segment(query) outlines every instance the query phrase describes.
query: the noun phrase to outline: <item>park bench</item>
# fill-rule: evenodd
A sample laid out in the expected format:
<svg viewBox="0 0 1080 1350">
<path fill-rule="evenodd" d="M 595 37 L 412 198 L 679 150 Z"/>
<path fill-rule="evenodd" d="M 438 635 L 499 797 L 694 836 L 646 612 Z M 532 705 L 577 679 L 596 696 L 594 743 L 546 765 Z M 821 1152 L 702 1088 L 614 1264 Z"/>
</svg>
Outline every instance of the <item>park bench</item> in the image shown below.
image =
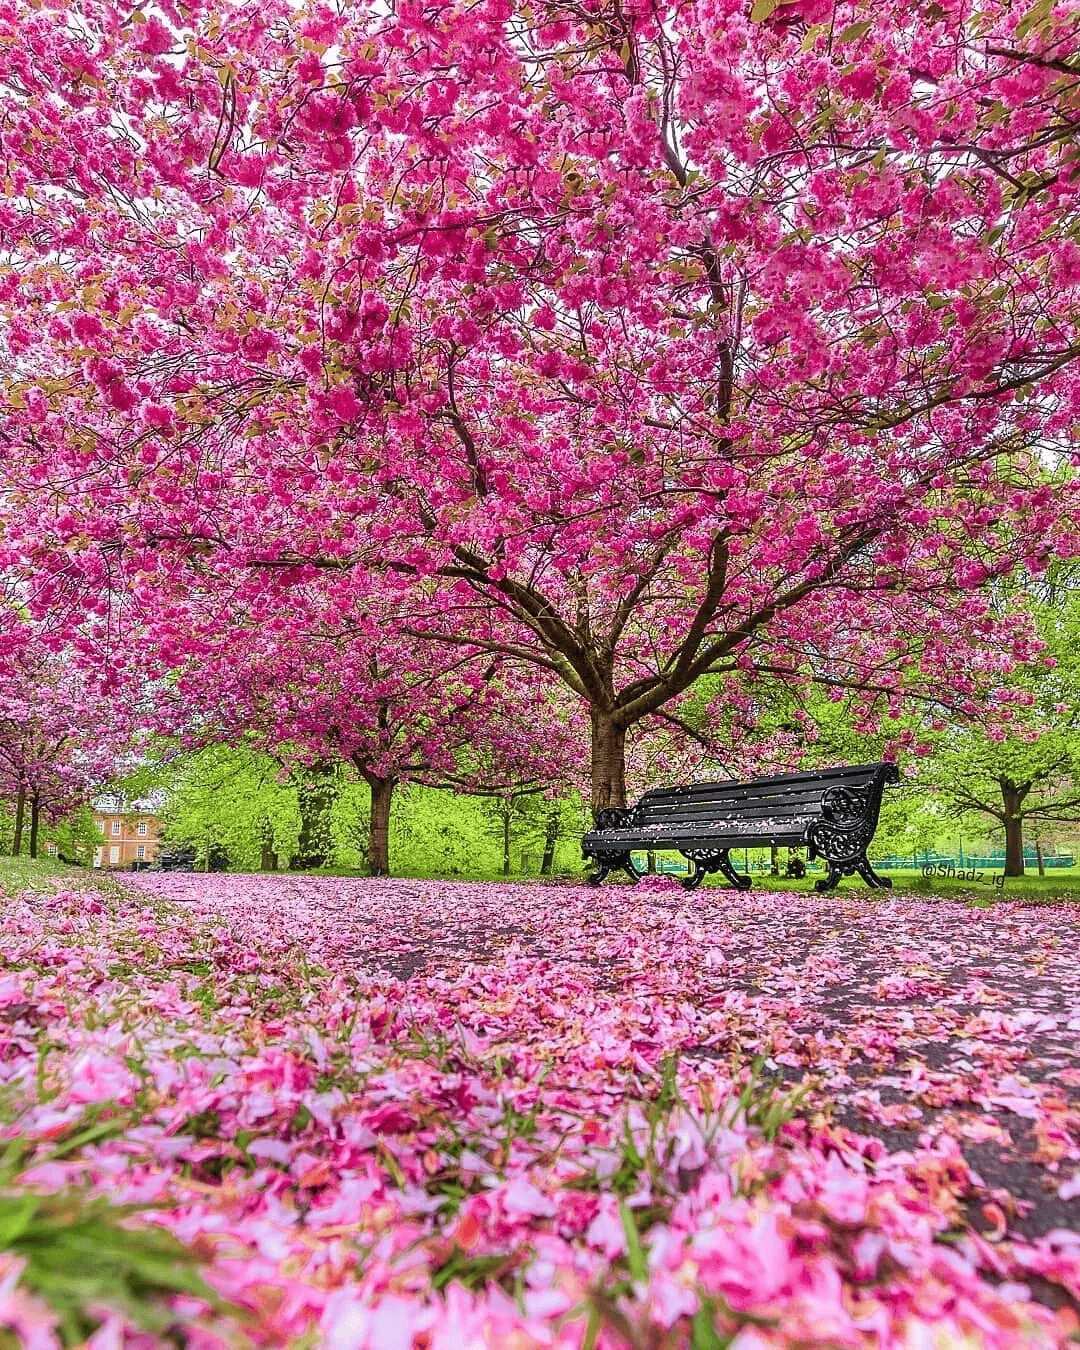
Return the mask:
<svg viewBox="0 0 1080 1350">
<path fill-rule="evenodd" d="M 598 865 L 589 882 L 597 885 L 614 869 L 623 869 L 636 881 L 640 876 L 631 856 L 633 850 L 675 850 L 692 862 L 695 871 L 682 882 L 689 890 L 697 887 L 708 873 L 720 872 L 738 889 L 749 889 L 751 876 L 736 870 L 730 859 L 730 849 L 793 845 L 807 847 L 811 859 L 819 857 L 828 865 L 828 875 L 815 883 L 819 893 L 833 888 L 843 876 L 857 872 L 870 887 L 889 888 L 891 881 L 874 873 L 865 854 L 876 829 L 884 787 L 900 778 L 895 763 L 875 763 L 786 774 L 743 781 L 718 781 L 651 790 L 631 808 L 610 808 L 599 811 L 594 829 L 583 837 L 583 855 Z"/>
</svg>

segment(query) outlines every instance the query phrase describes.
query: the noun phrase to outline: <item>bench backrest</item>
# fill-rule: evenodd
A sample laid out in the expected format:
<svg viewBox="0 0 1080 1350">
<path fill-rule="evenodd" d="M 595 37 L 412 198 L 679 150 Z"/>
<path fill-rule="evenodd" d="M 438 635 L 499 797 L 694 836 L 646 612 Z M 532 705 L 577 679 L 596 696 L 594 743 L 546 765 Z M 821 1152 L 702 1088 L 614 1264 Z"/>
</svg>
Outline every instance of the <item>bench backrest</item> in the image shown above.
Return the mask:
<svg viewBox="0 0 1080 1350">
<path fill-rule="evenodd" d="M 896 781 L 898 774 L 895 764 L 879 763 L 792 773 L 743 781 L 702 782 L 680 787 L 655 789 L 643 795 L 634 811 L 635 826 L 642 828 L 681 823 L 705 825 L 717 821 L 737 821 L 752 833 L 759 820 L 763 833 L 776 831 L 786 821 L 795 822 L 822 816 L 822 798 L 834 788 L 844 788 L 855 794 L 855 804 L 865 797 L 865 812 L 876 821 L 885 782 Z"/>
</svg>

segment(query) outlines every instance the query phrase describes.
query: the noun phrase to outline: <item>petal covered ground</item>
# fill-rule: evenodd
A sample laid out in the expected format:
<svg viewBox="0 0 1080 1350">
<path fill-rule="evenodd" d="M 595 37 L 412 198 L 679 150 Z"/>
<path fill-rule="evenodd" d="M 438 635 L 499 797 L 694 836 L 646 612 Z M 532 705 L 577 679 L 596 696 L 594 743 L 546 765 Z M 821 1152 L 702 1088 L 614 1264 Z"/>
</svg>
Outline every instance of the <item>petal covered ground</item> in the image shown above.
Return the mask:
<svg viewBox="0 0 1080 1350">
<path fill-rule="evenodd" d="M 608 888 L 166 874 L 131 877 L 119 892 L 29 891 L 7 907 L 0 981 L 0 1093 L 11 1185 L 55 1193 L 76 1187 L 138 1209 L 129 1223 L 162 1225 L 196 1252 L 222 1307 L 179 1293 L 169 1312 L 189 1345 L 317 1345 L 395 1350 L 556 1347 L 756 1350 L 764 1346 L 1061 1346 L 1077 1335 L 1080 1286 L 1080 912 L 1070 908 L 970 907 L 958 902 L 681 891 L 668 881 Z M 17 1247 L 0 1259 L 0 1323 L 26 1345 L 57 1345 L 65 1328 L 18 1280 L 24 1268 Z M 136 1332 L 102 1306 L 95 1345 L 166 1343 L 173 1330 Z"/>
</svg>

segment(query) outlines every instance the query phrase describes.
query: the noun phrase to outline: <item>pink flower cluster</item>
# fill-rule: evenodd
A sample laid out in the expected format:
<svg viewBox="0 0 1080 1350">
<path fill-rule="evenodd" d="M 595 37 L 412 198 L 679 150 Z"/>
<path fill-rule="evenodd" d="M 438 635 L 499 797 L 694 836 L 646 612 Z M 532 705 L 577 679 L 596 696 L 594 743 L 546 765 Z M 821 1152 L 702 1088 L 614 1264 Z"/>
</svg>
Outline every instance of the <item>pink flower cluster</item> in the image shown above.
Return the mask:
<svg viewBox="0 0 1080 1350">
<path fill-rule="evenodd" d="M 19 1183 L 52 1191 L 75 1185 L 141 1207 L 204 1258 L 206 1278 L 236 1313 L 177 1300 L 177 1319 L 190 1346 L 307 1344 L 385 1350 L 769 1346 L 1061 1346 L 1076 1333 L 1080 1278 L 1077 1200 L 1080 980 L 1068 967 L 1077 927 L 1074 914 L 912 902 L 679 893 L 659 884 L 624 890 L 302 878 L 149 875 L 110 895 L 92 890 L 25 893 L 8 906 L 0 996 L 5 1134 L 34 1146 Z M 0 1324 L 42 1350 L 57 1343 L 52 1314 L 19 1285 L 19 1261 L 0 1267 Z M 1057 1185 L 1041 1232 L 1039 1211 L 972 1161 L 1012 1145 L 1018 1165 Z M 94 1346 L 154 1343 L 104 1312 Z M 915 1113 L 912 1123 L 889 1116 L 878 1129 L 882 1104 Z"/>
</svg>

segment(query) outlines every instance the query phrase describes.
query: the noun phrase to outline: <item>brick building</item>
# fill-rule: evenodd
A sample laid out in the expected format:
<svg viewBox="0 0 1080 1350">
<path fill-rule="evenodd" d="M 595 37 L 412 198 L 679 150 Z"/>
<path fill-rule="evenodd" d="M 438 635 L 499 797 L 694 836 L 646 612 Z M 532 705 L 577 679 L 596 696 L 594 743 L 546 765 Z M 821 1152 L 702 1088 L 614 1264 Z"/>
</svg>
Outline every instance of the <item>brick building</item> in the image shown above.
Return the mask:
<svg viewBox="0 0 1080 1350">
<path fill-rule="evenodd" d="M 103 797 L 94 802 L 94 825 L 102 839 L 94 851 L 93 864 L 94 868 L 130 870 L 132 863 L 137 861 L 150 863 L 155 861 L 162 845 L 160 816 L 161 803 L 150 800 L 128 803 L 116 797 Z"/>
</svg>

